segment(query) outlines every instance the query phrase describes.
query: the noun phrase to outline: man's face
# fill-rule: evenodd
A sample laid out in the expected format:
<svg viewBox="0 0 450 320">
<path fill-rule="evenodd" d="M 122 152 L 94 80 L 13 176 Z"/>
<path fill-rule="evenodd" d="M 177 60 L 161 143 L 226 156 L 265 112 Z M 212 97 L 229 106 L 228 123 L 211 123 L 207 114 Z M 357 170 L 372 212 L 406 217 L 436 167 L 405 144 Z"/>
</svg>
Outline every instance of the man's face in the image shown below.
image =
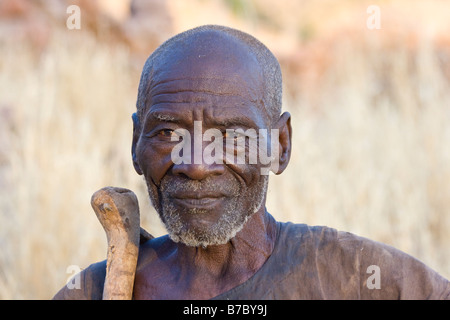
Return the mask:
<svg viewBox="0 0 450 320">
<path fill-rule="evenodd" d="M 176 51 L 168 54 L 155 70 L 147 106 L 138 127 L 135 131 L 134 145 L 136 162 L 145 178 L 151 200 L 166 227 L 171 238 L 191 246 L 204 246 L 227 243 L 243 226 L 248 217 L 258 210 L 264 210 L 264 202 L 268 180 L 266 175 L 261 175 L 261 165 L 257 163 L 250 164 L 247 160 L 242 164 L 224 159 L 223 163 L 211 163 L 203 160 L 194 161 L 194 152 L 199 150 L 199 146 L 189 148 L 192 153 L 190 163 L 174 163 L 172 151 L 182 137 L 177 136 L 180 129 L 190 134 L 192 144 L 200 142 L 200 150 L 204 151 L 211 141 L 204 141 L 199 135 L 210 129 L 216 129 L 223 133 L 223 146 L 230 139 L 234 141 L 235 136 L 227 134 L 227 130 L 240 128 L 244 131 L 250 130 L 267 129 L 270 122 L 266 111 L 262 104 L 262 76 L 257 62 L 240 43 L 226 39 L 215 39 L 206 48 L 201 38 L 197 45 L 193 44 L 183 51 Z M 248 153 L 248 139 L 244 147 Z"/>
</svg>

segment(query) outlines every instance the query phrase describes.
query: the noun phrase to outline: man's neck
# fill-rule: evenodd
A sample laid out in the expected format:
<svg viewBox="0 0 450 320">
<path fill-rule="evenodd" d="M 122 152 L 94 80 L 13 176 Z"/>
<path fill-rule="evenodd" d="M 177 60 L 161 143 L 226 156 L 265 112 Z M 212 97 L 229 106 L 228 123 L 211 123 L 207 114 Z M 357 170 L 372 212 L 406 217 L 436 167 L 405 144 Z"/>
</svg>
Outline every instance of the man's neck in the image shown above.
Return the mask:
<svg viewBox="0 0 450 320">
<path fill-rule="evenodd" d="M 209 246 L 205 248 L 199 247 L 189 247 L 182 244 L 178 245 L 177 255 L 180 263 L 180 268 L 184 269 L 193 275 L 196 274 L 201 275 L 201 278 L 209 278 L 213 283 L 220 284 L 227 290 L 232 288 L 225 288 L 231 284 L 233 288 L 237 282 L 242 283 L 252 276 L 265 262 L 272 252 L 275 244 L 276 236 L 276 222 L 270 214 L 262 210 L 250 217 L 240 232 L 226 244 Z"/>
<path fill-rule="evenodd" d="M 262 208 L 251 216 L 242 229 L 234 238 L 224 245 L 209 246 L 205 248 L 199 247 L 191 247 L 178 243 L 173 243 L 162 246 L 164 252 L 157 253 L 158 257 L 166 257 L 157 263 L 157 269 L 166 269 L 165 274 L 156 281 L 163 283 L 167 287 L 171 287 L 172 292 L 164 292 L 164 288 L 160 288 L 160 285 L 155 285 L 154 291 L 158 291 L 163 298 L 188 299 L 207 299 L 212 298 L 233 288 L 246 281 L 258 271 L 271 254 L 275 245 L 277 234 L 276 220 Z M 146 282 L 153 285 L 151 268 L 145 274 Z M 160 296 L 154 292 L 153 297 Z"/>
</svg>

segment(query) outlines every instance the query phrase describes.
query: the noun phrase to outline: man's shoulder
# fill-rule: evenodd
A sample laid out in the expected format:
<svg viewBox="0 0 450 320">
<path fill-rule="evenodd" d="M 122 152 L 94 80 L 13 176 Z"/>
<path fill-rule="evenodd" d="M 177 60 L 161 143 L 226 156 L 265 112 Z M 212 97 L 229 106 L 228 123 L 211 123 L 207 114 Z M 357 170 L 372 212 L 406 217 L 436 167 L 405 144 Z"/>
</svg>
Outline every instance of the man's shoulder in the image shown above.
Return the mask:
<svg viewBox="0 0 450 320">
<path fill-rule="evenodd" d="M 74 276 L 73 280 L 59 290 L 53 298 L 55 300 L 101 300 L 103 295 L 103 291 L 106 274 L 107 261 L 103 260 L 90 265 Z M 150 238 L 140 243 L 137 271 L 141 268 L 159 257 L 161 248 L 168 242 L 168 235 L 156 238 Z"/>
<path fill-rule="evenodd" d="M 289 243 L 290 245 L 297 246 L 295 245 L 323 248 L 324 243 L 338 243 L 343 235 L 344 234 L 348 239 L 352 239 L 357 242 L 359 237 L 347 232 L 344 233 L 328 226 L 314 225 L 310 225 L 301 223 L 285 222 L 278 222 L 279 226 L 279 241 Z"/>
<path fill-rule="evenodd" d="M 366 245 L 371 246 L 383 245 L 349 232 L 341 231 L 331 227 L 320 225 L 312 225 L 287 222 L 283 222 L 279 224 L 279 247 L 289 255 L 296 255 L 300 256 L 307 255 L 315 264 L 322 259 L 328 260 L 333 259 L 337 259 L 341 261 L 346 261 L 353 260 L 358 257 L 359 250 Z M 299 260 L 303 261 L 303 257 Z"/>
<path fill-rule="evenodd" d="M 90 265 L 72 278 L 73 280 L 59 290 L 59 292 L 52 298 L 55 300 L 100 300 L 102 299 L 104 283 L 106 275 L 106 260 L 97 262 Z"/>
<path fill-rule="evenodd" d="M 316 255 L 321 256 L 327 255 L 330 257 L 335 257 L 339 259 L 346 257 L 352 258 L 360 264 L 364 264 L 390 266 L 399 262 L 412 261 L 419 265 L 424 265 L 418 259 L 388 244 L 355 234 L 351 232 L 343 231 L 327 226 L 313 226 L 305 224 L 299 224 L 288 222 L 286 223 L 280 223 L 280 238 L 284 245 L 290 245 L 296 248 L 306 247 L 309 251 L 314 250 Z"/>
<path fill-rule="evenodd" d="M 164 255 L 164 252 L 168 250 L 173 244 L 173 242 L 167 234 L 162 236 L 150 239 L 140 245 L 139 252 L 138 265 L 137 267 L 138 269 L 152 261 Z"/>
<path fill-rule="evenodd" d="M 299 223 L 285 222 L 279 222 L 280 238 L 283 242 L 288 242 L 293 245 L 307 246 L 312 247 L 319 251 L 327 250 L 333 247 L 334 249 L 339 248 L 344 252 L 348 252 L 352 254 L 356 253 L 356 249 L 361 251 L 365 249 L 379 251 L 386 254 L 404 254 L 403 252 L 387 244 L 380 242 L 358 235 L 354 233 L 340 230 L 328 226 L 318 225 L 311 225 Z"/>
<path fill-rule="evenodd" d="M 344 283 L 349 284 L 354 282 L 354 288 L 360 288 L 358 296 L 363 299 L 450 299 L 450 282 L 416 258 L 390 245 L 351 233 L 324 226 L 311 226 L 304 224 L 280 223 L 280 231 L 281 246 L 290 247 L 288 255 L 293 256 L 297 254 L 302 264 L 309 263 L 317 272 L 323 283 L 330 284 L 321 289 L 331 288 Z M 371 276 L 380 282 L 375 286 L 367 282 L 372 280 Z"/>
</svg>

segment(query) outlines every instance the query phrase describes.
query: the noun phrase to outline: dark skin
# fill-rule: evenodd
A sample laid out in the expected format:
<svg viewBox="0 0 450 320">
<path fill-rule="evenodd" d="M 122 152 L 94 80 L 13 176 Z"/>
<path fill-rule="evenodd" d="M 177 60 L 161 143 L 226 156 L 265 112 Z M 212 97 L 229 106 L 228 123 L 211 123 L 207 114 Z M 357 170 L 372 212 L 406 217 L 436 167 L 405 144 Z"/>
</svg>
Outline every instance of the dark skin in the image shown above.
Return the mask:
<svg viewBox="0 0 450 320">
<path fill-rule="evenodd" d="M 258 64 L 245 45 L 228 37 L 207 34 L 199 37 L 190 47 L 172 51 L 156 66 L 147 108 L 142 119 L 134 118 L 133 144 L 132 149 L 134 165 L 137 173 L 144 176 L 150 189 L 157 194 L 163 178 L 201 180 L 209 177 L 218 185 L 235 178 L 243 195 L 239 198 L 245 208 L 250 208 L 252 200 L 245 196 L 248 190 L 256 187 L 261 181 L 261 164 L 235 164 L 231 163 L 215 164 L 174 164 L 171 159 L 171 151 L 175 144 L 170 138 L 176 128 L 183 128 L 193 132 L 194 121 L 202 121 L 203 130 L 213 127 L 223 131 L 227 128 L 279 129 L 279 166 L 276 174 L 283 172 L 289 161 L 291 146 L 290 114 L 284 113 L 277 119 L 270 119 L 261 101 L 263 91 L 261 71 Z M 210 299 L 239 285 L 255 274 L 272 253 L 277 235 L 276 220 L 265 210 L 265 200 L 258 210 L 249 217 L 242 230 L 226 244 L 194 247 L 172 241 L 168 236 L 154 239 L 141 246 L 134 291 L 134 299 Z M 227 194 L 211 192 L 194 196 L 190 193 L 172 195 L 172 199 L 181 212 L 192 205 L 205 209 L 203 214 L 182 214 L 182 223 L 190 228 L 206 229 L 220 217 L 227 201 L 235 201 Z M 203 148 L 209 143 L 203 141 Z"/>
</svg>

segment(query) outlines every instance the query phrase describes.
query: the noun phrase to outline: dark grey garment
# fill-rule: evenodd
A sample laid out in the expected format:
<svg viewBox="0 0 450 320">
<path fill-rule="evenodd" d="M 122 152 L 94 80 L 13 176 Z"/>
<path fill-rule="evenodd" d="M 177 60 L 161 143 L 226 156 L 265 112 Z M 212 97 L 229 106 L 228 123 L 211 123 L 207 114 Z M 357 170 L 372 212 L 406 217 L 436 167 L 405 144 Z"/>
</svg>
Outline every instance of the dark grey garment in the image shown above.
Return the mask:
<svg viewBox="0 0 450 320">
<path fill-rule="evenodd" d="M 272 254 L 265 263 L 250 279 L 238 286 L 214 298 L 235 300 L 240 299 L 379 299 L 450 299 L 450 282 L 418 260 L 390 246 L 345 232 L 326 227 L 312 227 L 304 224 L 278 223 L 278 237 Z M 81 281 L 82 285 L 80 289 L 69 289 L 65 286 L 55 295 L 54 299 L 101 299 L 105 274 L 106 263 L 103 261 L 90 266 L 81 272 Z"/>
</svg>

